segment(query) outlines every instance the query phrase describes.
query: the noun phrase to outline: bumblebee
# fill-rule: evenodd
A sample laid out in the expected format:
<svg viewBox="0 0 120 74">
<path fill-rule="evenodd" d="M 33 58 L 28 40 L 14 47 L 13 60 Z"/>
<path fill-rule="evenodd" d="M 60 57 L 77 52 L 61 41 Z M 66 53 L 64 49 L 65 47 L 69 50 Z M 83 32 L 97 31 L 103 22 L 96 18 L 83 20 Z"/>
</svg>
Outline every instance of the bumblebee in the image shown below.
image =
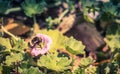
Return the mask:
<svg viewBox="0 0 120 74">
<path fill-rule="evenodd" d="M 41 48 L 42 39 L 38 37 L 34 37 L 28 44 L 28 45 L 30 48 L 34 48 L 36 45 L 38 48 L 38 45 L 41 49 L 42 47 Z"/>
</svg>

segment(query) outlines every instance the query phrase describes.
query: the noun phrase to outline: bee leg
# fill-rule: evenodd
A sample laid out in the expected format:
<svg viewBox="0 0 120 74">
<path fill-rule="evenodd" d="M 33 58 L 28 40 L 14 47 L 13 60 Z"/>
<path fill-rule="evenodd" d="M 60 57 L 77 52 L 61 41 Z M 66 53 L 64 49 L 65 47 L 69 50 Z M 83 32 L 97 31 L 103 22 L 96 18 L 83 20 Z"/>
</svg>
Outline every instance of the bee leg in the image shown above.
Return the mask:
<svg viewBox="0 0 120 74">
<path fill-rule="evenodd" d="M 32 48 L 35 47 L 31 45 L 29 41 L 28 46 L 28 47 Z"/>
<path fill-rule="evenodd" d="M 42 49 L 41 43 L 40 45 L 39 43 L 39 47 Z"/>
</svg>

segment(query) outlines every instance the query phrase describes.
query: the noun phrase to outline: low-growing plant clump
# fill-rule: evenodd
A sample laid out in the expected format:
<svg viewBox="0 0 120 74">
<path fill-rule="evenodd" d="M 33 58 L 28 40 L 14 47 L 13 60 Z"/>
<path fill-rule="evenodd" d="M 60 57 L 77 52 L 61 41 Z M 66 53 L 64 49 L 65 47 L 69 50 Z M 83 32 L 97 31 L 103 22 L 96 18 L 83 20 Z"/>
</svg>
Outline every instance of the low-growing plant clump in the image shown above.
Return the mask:
<svg viewBox="0 0 120 74">
<path fill-rule="evenodd" d="M 120 74 L 120 1 L 118 0 L 1 0 L 0 3 L 0 74 Z M 78 27 L 79 31 L 70 32 L 70 35 L 68 34 L 69 30 L 74 28 L 84 22 L 88 22 L 87 27 L 85 25 L 83 28 L 79 28 Z M 89 45 L 94 46 L 99 48 L 89 50 Z M 87 30 L 89 29 L 92 31 L 97 31 L 90 34 L 91 32 Z M 16 27 L 15 26 L 14 22 L 18 24 L 18 26 Z M 106 44 L 100 45 L 101 41 Z M 73 32 L 75 36 L 79 36 L 78 37 L 74 37 L 72 33 Z M 17 31 L 12 29 L 17 28 Z M 97 45 L 93 45 L 92 43 L 93 42 Z M 8 29 L 12 26 L 13 28 L 11 29 Z M 25 25 L 20 25 L 20 23 L 24 24 Z M 7 24 L 10 27 L 6 27 Z M 86 40 L 90 40 L 92 42 L 90 42 Z M 18 28 L 19 26 L 23 28 Z M 12 19 L 12 22 L 9 20 Z M 92 27 L 90 26 L 92 23 Z M 25 33 L 22 32 L 24 31 Z M 87 36 L 89 37 L 84 37 Z"/>
</svg>

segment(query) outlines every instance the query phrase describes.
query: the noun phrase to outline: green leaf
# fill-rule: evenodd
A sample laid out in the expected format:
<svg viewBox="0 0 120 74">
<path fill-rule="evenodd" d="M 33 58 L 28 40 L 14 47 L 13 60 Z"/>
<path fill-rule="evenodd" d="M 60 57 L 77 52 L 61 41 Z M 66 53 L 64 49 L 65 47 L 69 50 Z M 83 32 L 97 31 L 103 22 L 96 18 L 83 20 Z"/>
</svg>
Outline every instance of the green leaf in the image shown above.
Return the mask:
<svg viewBox="0 0 120 74">
<path fill-rule="evenodd" d="M 4 46 L 5 47 L 7 48 L 5 49 L 11 49 L 12 48 L 10 42 L 11 41 L 7 38 L 4 38 L 0 37 L 0 41 L 1 41 L 0 45 Z"/>
<path fill-rule="evenodd" d="M 96 0 L 90 0 L 92 1 L 86 0 L 81 0 L 83 8 L 91 7 L 91 6 L 95 4 Z"/>
<path fill-rule="evenodd" d="M 107 35 L 116 35 L 116 34 L 120 35 L 120 25 L 118 24 L 113 24 L 109 26 L 108 25 L 107 32 L 106 30 Z"/>
<path fill-rule="evenodd" d="M 37 2 L 36 0 L 25 0 L 21 5 L 26 15 L 30 17 L 34 17 L 32 16 L 36 14 L 41 14 L 44 10 L 46 3 L 43 1 L 39 2 L 41 1 Z"/>
<path fill-rule="evenodd" d="M 67 37 L 66 37 L 61 33 L 57 30 L 42 30 L 37 33 L 45 34 L 51 37 L 52 41 L 52 43 L 50 47 L 50 52 L 54 52 L 54 48 L 55 50 L 63 48 L 64 50 L 65 46 L 65 43 L 67 39 Z"/>
<path fill-rule="evenodd" d="M 0 74 L 10 74 L 11 70 L 12 72 L 12 67 L 11 66 L 1 65 L 2 67 L 2 73 Z"/>
<path fill-rule="evenodd" d="M 120 25 L 114 24 L 110 26 L 107 28 L 106 36 L 107 40 L 108 41 L 106 41 L 108 46 L 110 47 L 112 52 L 116 50 L 113 49 L 120 48 Z"/>
<path fill-rule="evenodd" d="M 22 61 L 19 67 L 18 66 L 18 70 L 21 74 L 24 70 L 25 72 L 29 67 L 30 69 L 30 66 L 28 62 L 26 61 Z"/>
<path fill-rule="evenodd" d="M 11 40 L 12 50 L 22 52 L 24 52 L 24 49 L 27 48 L 27 42 L 26 42 L 22 39 L 18 38 L 20 39 L 16 40 L 12 38 Z"/>
<path fill-rule="evenodd" d="M 94 62 L 95 61 L 91 58 L 93 57 L 88 56 L 90 57 L 85 58 L 81 58 L 80 63 L 81 66 L 84 67 L 88 66 Z"/>
<path fill-rule="evenodd" d="M 68 2 L 65 2 L 69 5 L 69 9 L 74 10 L 75 10 L 75 5 L 74 1 L 69 0 L 65 0 Z"/>
<path fill-rule="evenodd" d="M 96 11 L 99 11 L 98 4 L 99 3 L 95 0 L 83 0 L 81 1 L 83 10 L 84 14 L 83 12 L 84 16 L 83 14 L 85 20 L 92 23 L 95 23 L 94 19 L 92 19 L 89 15 L 90 12 L 93 12 L 95 14 Z"/>
<path fill-rule="evenodd" d="M 119 70 L 118 71 L 119 67 L 118 63 L 114 61 L 114 62 L 109 63 L 106 67 L 105 69 L 104 67 L 104 69 L 106 73 L 107 74 L 118 74 Z"/>
<path fill-rule="evenodd" d="M 4 50 L 3 51 L 7 48 L 4 46 L 3 47 L 0 43 L 0 51 Z"/>
<path fill-rule="evenodd" d="M 6 12 L 11 6 L 10 5 L 10 1 L 7 1 L 3 0 L 5 1 L 1 0 L 0 3 L 0 13 L 2 13 L 2 14 Z"/>
<path fill-rule="evenodd" d="M 58 18 L 51 19 L 53 18 L 49 16 L 46 20 L 46 21 L 48 24 L 48 30 L 51 29 L 52 29 L 53 25 L 58 24 L 59 24 L 61 20 Z"/>
<path fill-rule="evenodd" d="M 116 11 L 117 7 L 112 4 L 112 2 L 106 2 L 108 3 L 103 3 L 103 8 L 104 6 L 103 11 L 114 16 L 116 16 Z"/>
<path fill-rule="evenodd" d="M 54 22 L 52 18 L 53 17 L 48 16 L 50 17 L 46 18 L 46 22 L 48 23 L 48 29 L 52 28 L 53 24 L 54 26 Z"/>
<path fill-rule="evenodd" d="M 38 61 L 37 62 L 38 66 L 43 67 L 47 67 L 45 68 L 57 71 L 63 71 L 69 69 L 70 69 L 70 63 L 73 61 L 70 59 L 67 58 L 69 57 L 58 57 L 58 54 L 56 53 L 50 53 L 52 54 L 42 55 Z"/>
<path fill-rule="evenodd" d="M 66 42 L 66 47 L 67 51 L 68 51 L 73 54 L 84 54 L 85 53 L 84 49 L 85 47 L 82 43 L 81 41 L 78 41 L 72 37 L 70 37 Z"/>
<path fill-rule="evenodd" d="M 22 72 L 22 74 L 45 74 L 41 72 L 38 67 L 31 67 L 27 69 Z"/>
<path fill-rule="evenodd" d="M 14 64 L 12 63 L 18 62 L 23 60 L 23 55 L 20 53 L 13 53 L 15 54 L 11 54 L 11 55 L 6 57 L 6 61 L 4 62 L 9 66 Z"/>
<path fill-rule="evenodd" d="M 85 74 L 98 74 L 97 71 L 97 67 L 95 66 L 90 65 L 89 67 L 85 68 Z"/>
<path fill-rule="evenodd" d="M 84 68 L 77 68 L 79 69 L 75 70 L 73 74 L 85 74 Z"/>
<path fill-rule="evenodd" d="M 36 66 L 36 63 L 33 59 L 33 58 L 29 56 L 28 58 L 32 58 L 32 62 L 31 60 L 25 60 L 24 58 L 24 62 L 23 60 L 18 68 L 18 71 L 21 73 L 28 71 L 29 68 L 33 66 Z M 31 63 L 34 61 L 35 64 L 35 65 Z M 25 56 L 24 55 L 24 57 L 25 57 Z"/>
<path fill-rule="evenodd" d="M 85 47 L 82 43 L 81 41 L 78 41 L 71 37 L 72 38 L 68 38 L 61 33 L 57 30 L 41 30 L 39 33 L 48 35 L 49 36 L 52 38 L 52 45 L 50 47 L 50 52 L 54 52 L 54 48 L 55 50 L 60 49 L 66 49 L 66 47 L 68 51 L 74 54 L 84 54 L 85 53 L 84 49 Z"/>
<path fill-rule="evenodd" d="M 120 53 L 118 51 L 114 56 L 113 61 L 111 62 L 116 62 L 120 67 Z"/>
</svg>

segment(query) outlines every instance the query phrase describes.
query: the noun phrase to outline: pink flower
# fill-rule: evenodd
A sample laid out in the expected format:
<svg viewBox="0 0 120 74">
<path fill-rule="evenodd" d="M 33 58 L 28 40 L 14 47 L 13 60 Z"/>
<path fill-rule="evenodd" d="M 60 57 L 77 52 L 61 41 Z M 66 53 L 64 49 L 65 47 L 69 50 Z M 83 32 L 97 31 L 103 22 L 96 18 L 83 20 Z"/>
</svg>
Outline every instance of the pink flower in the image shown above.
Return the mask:
<svg viewBox="0 0 120 74">
<path fill-rule="evenodd" d="M 47 52 L 50 48 L 51 42 L 52 44 L 52 40 L 49 36 L 42 34 L 37 34 L 36 37 L 40 38 L 42 40 L 40 44 L 40 47 L 34 46 L 32 50 L 31 49 L 31 54 L 34 56 L 38 56 L 39 54 L 43 54 L 47 53 Z"/>
<path fill-rule="evenodd" d="M 99 13 L 100 12 L 95 11 L 95 15 L 93 12 L 91 12 L 87 15 L 94 20 L 98 17 Z"/>
</svg>

